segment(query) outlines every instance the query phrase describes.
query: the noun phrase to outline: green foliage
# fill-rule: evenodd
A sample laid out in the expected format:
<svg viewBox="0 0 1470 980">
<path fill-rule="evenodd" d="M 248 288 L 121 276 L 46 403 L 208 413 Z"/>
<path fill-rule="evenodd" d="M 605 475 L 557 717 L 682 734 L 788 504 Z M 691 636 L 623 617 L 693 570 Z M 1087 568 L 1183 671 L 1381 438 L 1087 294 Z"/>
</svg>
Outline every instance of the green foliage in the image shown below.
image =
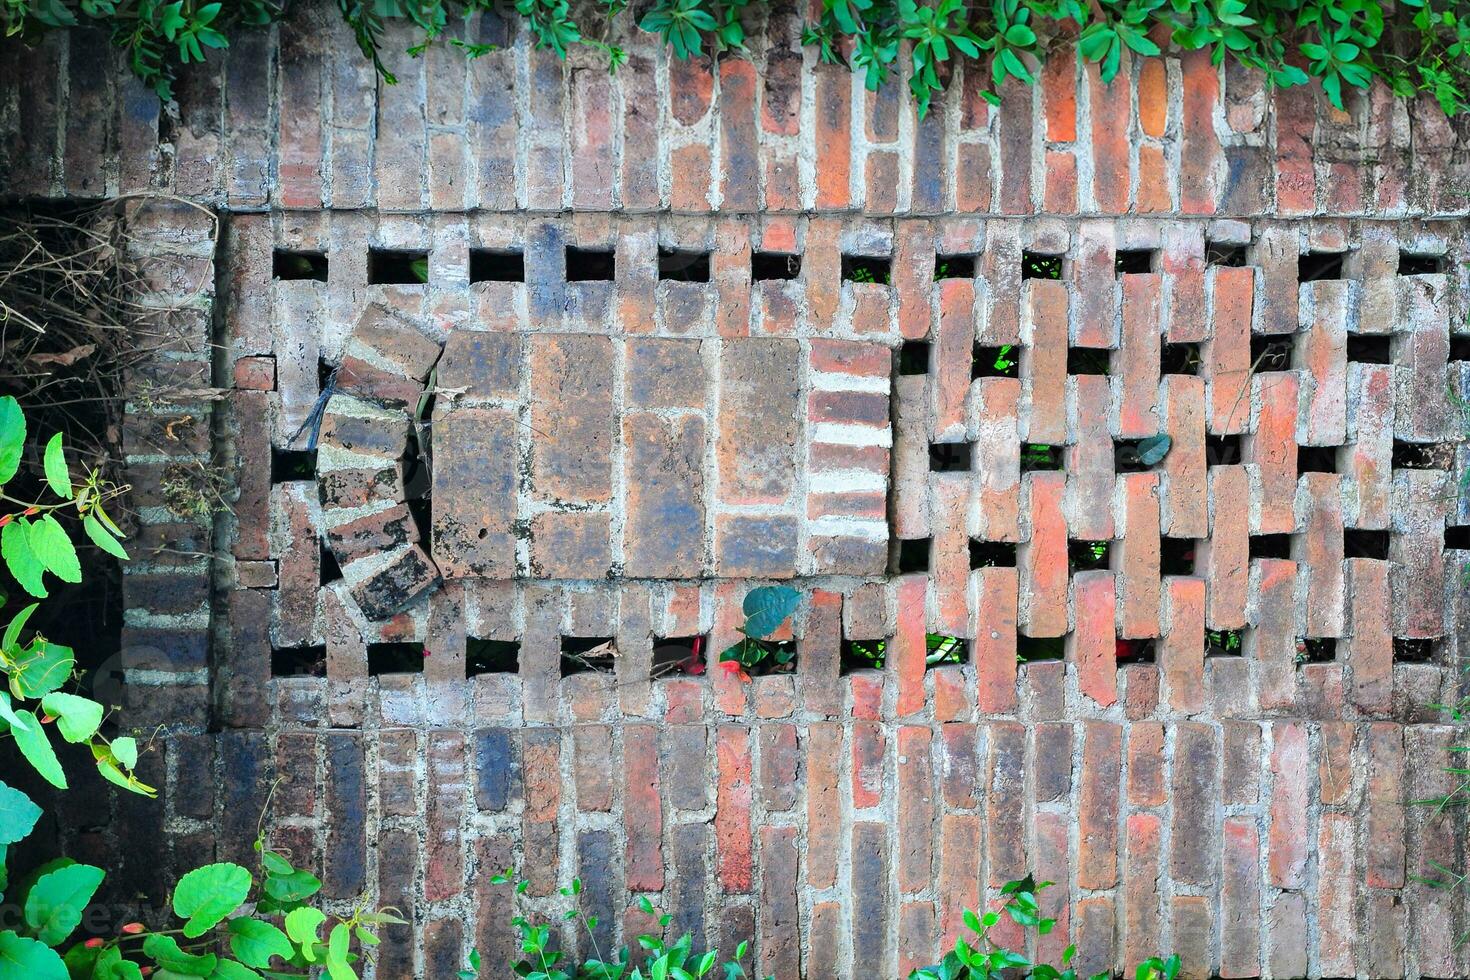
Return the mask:
<svg viewBox="0 0 1470 980">
<path fill-rule="evenodd" d="M 774 641 L 769 639 L 792 615 L 800 605 L 802 593 L 788 586 L 762 586 L 748 593 L 741 608 L 747 620 L 740 628 L 743 638 L 719 654 L 719 662 L 727 671 L 747 680 L 751 671 L 779 669 L 790 664 L 796 655 L 795 644 L 789 641 Z"/>
<path fill-rule="evenodd" d="M 820 15 L 804 26 L 802 38 L 824 62 L 847 64 L 874 91 L 907 63 L 911 91 L 921 116 L 946 86 L 959 59 L 973 63 L 980 96 L 995 104 L 1007 79 L 1032 84 L 1054 40 L 1076 32 L 1078 53 L 1110 82 L 1122 69 L 1124 51 L 1137 56 L 1158 56 L 1164 39 L 1180 50 L 1206 50 L 1217 65 L 1227 56 L 1263 72 L 1271 84 L 1289 88 L 1318 78 L 1333 105 L 1344 107 L 1348 89 L 1363 89 L 1380 78 L 1398 95 L 1427 94 L 1450 115 L 1470 108 L 1470 8 L 1456 0 L 1406 0 L 1389 7 L 1372 0 L 987 0 L 968 6 L 962 0 L 822 0 Z M 172 98 L 172 81 L 179 66 L 203 60 L 209 49 L 225 47 L 235 32 L 279 20 L 285 4 L 268 0 L 221 2 L 141 0 L 0 0 L 0 20 L 6 32 L 34 39 L 46 31 L 91 22 L 110 29 L 113 43 L 126 52 L 133 72 L 165 99 Z M 450 25 L 492 6 L 491 0 L 336 0 L 362 52 L 387 82 L 397 81 L 381 59 L 387 20 L 410 20 L 422 35 L 407 51 L 415 57 L 441 38 L 475 58 L 494 48 L 453 37 Z M 660 37 L 681 60 L 746 50 L 744 16 L 753 0 L 654 0 L 637 26 Z M 627 59 L 625 51 L 607 42 L 607 24 L 625 11 L 627 0 L 599 0 L 574 13 L 568 0 L 514 0 L 514 10 L 525 20 L 535 44 L 564 57 L 573 45 L 585 45 L 604 55 L 613 71 Z M 6 458 L 0 450 L 0 477 Z"/>
<path fill-rule="evenodd" d="M 520 935 L 522 958 L 506 965 L 512 976 L 543 980 L 695 980 L 706 977 L 728 980 L 750 980 L 741 962 L 748 956 L 748 943 L 740 942 L 732 959 L 721 961 L 717 950 L 695 953 L 691 934 L 685 933 L 670 945 L 662 938 L 672 918 L 669 914 L 658 915 L 661 935 L 642 935 L 637 940 L 644 954 L 642 966 L 633 966 L 627 945 L 612 952 L 613 958 L 605 961 L 594 934 L 599 918 L 585 913 L 580 908 L 581 881 L 575 877 L 570 885 L 558 891 L 571 905 L 560 915 L 563 922 L 574 923 L 585 931 L 592 954 L 580 965 L 568 962 L 566 953 L 556 948 L 551 924 L 535 921 L 517 911 L 510 922 Z M 493 884 L 513 884 L 518 903 L 529 887 L 529 881 L 516 881 L 513 868 L 490 878 Z M 459 980 L 477 980 L 481 975 L 479 952 L 472 952 L 468 967 L 458 973 Z M 647 896 L 639 897 L 640 909 L 648 916 L 658 914 Z"/>
<path fill-rule="evenodd" d="M 1037 883 L 1031 876 L 1005 884 L 1000 892 L 1005 902 L 1000 909 L 980 914 L 965 908 L 962 919 L 971 936 L 957 939 L 954 948 L 946 953 L 939 963 L 914 970 L 907 980 L 987 980 L 991 978 L 1028 978 L 1032 980 L 1077 980 L 1078 975 L 1071 964 L 1076 952 L 1075 946 L 1069 945 L 1064 952 L 1060 965 L 1034 963 L 1022 953 L 1010 950 L 992 938 L 991 931 L 1005 915 L 1023 930 L 1034 930 L 1040 936 L 1048 935 L 1056 925 L 1056 920 L 1042 916 L 1037 895 L 1052 882 Z M 1155 957 L 1139 963 L 1135 975 L 1136 980 L 1174 980 L 1180 968 L 1180 958 L 1176 955 L 1165 960 Z M 1092 980 L 1107 980 L 1112 973 L 1104 972 L 1093 975 Z"/>
</svg>

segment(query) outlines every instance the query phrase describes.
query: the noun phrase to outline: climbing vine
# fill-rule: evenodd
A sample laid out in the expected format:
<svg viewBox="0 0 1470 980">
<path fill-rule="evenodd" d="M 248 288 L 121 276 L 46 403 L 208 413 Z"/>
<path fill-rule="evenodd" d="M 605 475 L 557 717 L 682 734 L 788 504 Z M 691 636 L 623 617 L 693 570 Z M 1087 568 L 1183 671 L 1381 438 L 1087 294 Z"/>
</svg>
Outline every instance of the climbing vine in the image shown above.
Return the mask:
<svg viewBox="0 0 1470 980">
<path fill-rule="evenodd" d="M 1396 95 L 1429 94 L 1451 116 L 1470 107 L 1470 7 L 1458 0 L 1402 0 L 1389 7 L 1372 0 L 1086 0 L 823 0 L 820 15 L 804 24 L 802 38 L 825 62 L 846 64 L 875 91 L 896 75 L 905 75 L 921 116 L 949 83 L 955 62 L 965 59 L 978 67 L 979 95 L 994 103 L 1007 78 L 1033 84 L 1039 66 L 1058 41 L 1075 37 L 1077 52 L 1110 82 L 1121 69 L 1125 50 L 1141 56 L 1159 55 L 1166 44 L 1185 51 L 1207 50 L 1215 64 L 1227 57 L 1262 71 L 1273 86 L 1290 87 L 1318 79 L 1330 100 L 1342 109 L 1350 92 L 1382 79 Z M 266 0 L 171 0 L 0 0 L 0 20 L 7 34 L 34 40 L 48 30 L 90 24 L 107 28 L 135 74 L 167 101 L 178 66 L 203 61 L 211 49 L 225 48 L 232 33 L 281 20 L 285 4 Z M 626 60 L 626 51 L 610 41 L 613 23 L 626 13 L 641 30 L 660 36 L 678 59 L 744 54 L 748 29 L 768 0 L 655 0 L 630 12 L 626 0 L 513 0 L 513 13 L 524 19 L 535 44 L 563 56 L 577 44 L 600 51 L 613 71 Z M 457 38 L 454 24 L 501 5 L 492 0 L 336 0 L 362 51 L 387 83 L 396 81 L 381 57 L 388 21 L 409 20 L 423 33 L 408 52 L 417 56 L 433 43 L 448 43 L 477 58 L 495 47 Z"/>
</svg>

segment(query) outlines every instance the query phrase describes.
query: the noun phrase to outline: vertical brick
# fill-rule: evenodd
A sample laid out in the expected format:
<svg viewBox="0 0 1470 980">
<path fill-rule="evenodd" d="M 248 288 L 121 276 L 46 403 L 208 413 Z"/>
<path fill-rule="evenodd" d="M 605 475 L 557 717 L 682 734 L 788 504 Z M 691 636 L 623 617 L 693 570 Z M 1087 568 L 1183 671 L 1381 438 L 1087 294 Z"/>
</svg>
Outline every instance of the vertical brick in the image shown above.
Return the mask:
<svg viewBox="0 0 1470 980">
<path fill-rule="evenodd" d="M 758 962 L 761 973 L 767 975 L 795 975 L 799 970 L 800 951 L 798 889 L 797 871 L 798 867 L 797 829 L 793 827 L 768 827 L 761 828 L 761 866 L 762 872 L 760 936 Z"/>
<path fill-rule="evenodd" d="M 1260 927 L 1259 834 L 1252 818 L 1226 817 L 1223 826 L 1222 876 L 1220 907 L 1220 976 L 1228 978 L 1259 976 L 1261 958 Z"/>
<path fill-rule="evenodd" d="M 929 885 L 933 877 L 933 839 L 935 814 L 933 761 L 931 752 L 932 736 L 928 727 L 904 726 L 898 730 L 897 806 L 897 876 L 899 891 L 906 893 L 921 891 Z"/>
<path fill-rule="evenodd" d="M 1088 720 L 1083 726 L 1083 750 L 1079 799 L 1078 884 L 1082 888 L 1101 889 L 1114 887 L 1118 879 L 1118 856 L 1120 788 L 1122 757 L 1122 727 L 1111 723 Z"/>
<path fill-rule="evenodd" d="M 1307 731 L 1302 724 L 1279 723 L 1272 725 L 1273 743 L 1271 755 L 1272 790 L 1268 842 L 1269 881 L 1275 886 L 1289 890 L 1298 890 L 1305 884 L 1308 852 L 1307 846 L 1309 787 Z"/>
<path fill-rule="evenodd" d="M 1217 866 L 1209 848 L 1198 846 L 1199 841 L 1216 839 L 1219 816 L 1217 779 L 1219 751 L 1213 728 L 1206 723 L 1182 722 L 1176 725 L 1174 750 L 1171 762 L 1171 788 L 1173 800 L 1173 823 L 1171 833 L 1170 874 L 1180 884 L 1204 885 L 1214 882 Z"/>
<path fill-rule="evenodd" d="M 977 630 L 973 650 L 974 664 L 978 679 L 978 708 L 982 713 L 999 714 L 1014 711 L 1017 702 L 1016 675 L 1017 570 L 1006 568 L 982 568 L 975 572 Z"/>
<path fill-rule="evenodd" d="M 716 748 L 719 770 L 715 823 L 720 885 L 726 893 L 748 893 L 752 888 L 751 769 L 749 738 L 745 729 L 722 725 L 717 731 Z"/>
<path fill-rule="evenodd" d="M 651 726 L 629 725 L 623 729 L 624 768 L 625 776 L 623 813 L 626 835 L 625 865 L 628 889 L 638 891 L 661 891 L 665 878 L 661 844 L 663 824 L 658 765 L 656 732 Z"/>
<path fill-rule="evenodd" d="M 1074 577 L 1077 628 L 1067 638 L 1067 656 L 1075 665 L 1080 691 L 1103 708 L 1113 704 L 1117 699 L 1115 624 L 1116 596 L 1113 572 L 1106 571 L 1078 572 Z"/>
<path fill-rule="evenodd" d="M 888 924 L 895 905 L 890 887 L 888 829 L 884 823 L 858 822 L 852 825 L 851 855 L 851 930 L 854 961 L 876 971 L 885 970 L 893 951 L 889 942 Z"/>
</svg>

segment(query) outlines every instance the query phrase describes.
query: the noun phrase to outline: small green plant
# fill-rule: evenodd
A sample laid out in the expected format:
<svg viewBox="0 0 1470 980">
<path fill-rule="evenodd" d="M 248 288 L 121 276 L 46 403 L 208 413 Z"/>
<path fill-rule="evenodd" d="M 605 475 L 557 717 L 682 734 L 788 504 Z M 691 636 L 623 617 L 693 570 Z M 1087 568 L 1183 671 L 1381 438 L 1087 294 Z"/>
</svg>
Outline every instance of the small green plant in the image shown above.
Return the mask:
<svg viewBox="0 0 1470 980">
<path fill-rule="evenodd" d="M 939 963 L 912 971 L 907 980 L 985 980 L 1018 977 L 1034 980 L 1077 980 L 1078 975 L 1071 965 L 1076 953 L 1075 944 L 1065 948 L 1060 965 L 1033 962 L 1025 955 L 1007 948 L 992 937 L 991 932 L 1004 915 L 1024 930 L 1035 930 L 1039 936 L 1049 935 L 1057 921 L 1041 915 L 1037 894 L 1053 883 L 1035 881 L 1031 876 L 1005 884 L 1000 892 L 1004 901 L 1000 909 L 978 914 L 969 908 L 963 911 L 963 920 L 972 937 L 957 939 L 953 949 L 947 952 Z M 1164 958 L 1153 957 L 1138 964 L 1135 980 L 1175 980 L 1180 968 L 1179 956 Z M 1089 980 L 1107 980 L 1112 974 L 1100 971 Z"/>
<path fill-rule="evenodd" d="M 571 905 L 562 914 L 563 921 L 577 924 L 585 932 L 592 955 L 580 965 L 565 963 L 566 953 L 554 948 L 552 928 L 549 923 L 537 922 L 518 912 L 510 921 L 520 936 L 524 957 L 506 965 L 513 976 L 537 980 L 694 980 L 711 975 L 718 965 L 723 980 L 748 980 L 749 975 L 741 964 L 748 954 L 748 943 L 740 942 L 732 959 L 721 961 L 717 950 L 695 953 L 691 934 L 686 932 L 672 944 L 667 944 L 662 935 L 641 935 L 637 941 L 644 954 L 642 966 L 633 966 L 628 945 L 611 952 L 613 959 L 605 959 L 594 934 L 600 919 L 584 912 L 580 906 L 581 880 L 574 877 L 570 885 L 558 891 Z M 514 868 L 490 878 L 493 884 L 513 884 L 518 899 L 526 893 L 530 882 L 516 879 Z M 480 970 L 478 953 L 472 953 L 470 968 L 459 973 L 460 980 L 476 980 Z M 646 895 L 639 898 L 640 909 L 649 916 L 658 914 Z M 665 913 L 658 916 L 660 930 L 666 930 L 673 917 Z"/>
<path fill-rule="evenodd" d="M 1242 632 L 1238 630 L 1223 630 L 1207 629 L 1205 633 L 1207 653 L 1226 654 L 1232 655 L 1240 653 L 1242 648 Z"/>
<path fill-rule="evenodd" d="M 790 641 L 776 641 L 769 639 L 794 613 L 801 602 L 802 593 L 788 586 L 764 586 L 752 590 L 745 598 L 741 609 L 747 619 L 739 629 L 743 637 L 721 653 L 719 659 L 721 668 L 747 682 L 753 672 L 767 672 L 788 667 L 795 658 L 795 644 Z"/>
<path fill-rule="evenodd" d="M 993 366 L 995 371 L 1001 374 L 1008 374 L 1018 363 L 1012 354 L 1014 347 L 1010 344 L 1004 344 L 999 349 L 994 359 Z"/>
<path fill-rule="evenodd" d="M 926 638 L 926 666 L 932 666 L 946 664 L 956 664 L 964 662 L 965 647 L 964 641 L 956 637 L 932 633 L 927 633 Z"/>
</svg>

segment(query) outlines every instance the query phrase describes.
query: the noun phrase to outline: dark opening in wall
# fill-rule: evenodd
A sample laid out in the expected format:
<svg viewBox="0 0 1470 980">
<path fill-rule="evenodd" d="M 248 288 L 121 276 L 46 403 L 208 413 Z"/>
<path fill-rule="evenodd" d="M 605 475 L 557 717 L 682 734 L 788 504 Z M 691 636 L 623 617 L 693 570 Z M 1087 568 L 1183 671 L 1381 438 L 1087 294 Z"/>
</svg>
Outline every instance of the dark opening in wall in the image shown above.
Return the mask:
<svg viewBox="0 0 1470 980">
<path fill-rule="evenodd" d="M 1006 344 L 995 347 L 986 347 L 976 346 L 972 353 L 972 379 L 983 377 L 1007 377 L 1016 378 L 1019 374 L 1019 359 L 1020 349 L 1019 345 Z"/>
<path fill-rule="evenodd" d="M 1165 343 L 1161 348 L 1160 367 L 1161 374 L 1198 375 L 1201 361 L 1200 356 L 1200 344 L 1193 342 Z"/>
<path fill-rule="evenodd" d="M 325 677 L 327 653 L 325 645 L 306 646 L 272 649 L 271 656 L 271 677 L 309 676 L 314 677 Z"/>
<path fill-rule="evenodd" d="M 1370 335 L 1349 333 L 1347 339 L 1347 360 L 1351 362 L 1381 364 L 1392 364 L 1391 351 L 1391 337 L 1387 335 Z"/>
<path fill-rule="evenodd" d="M 1251 371 L 1257 373 L 1284 371 L 1289 370 L 1291 366 L 1295 334 L 1251 334 Z"/>
<path fill-rule="evenodd" d="M 1251 560 L 1260 559 L 1291 559 L 1291 534 L 1264 534 L 1249 536 L 1248 556 Z"/>
<path fill-rule="evenodd" d="M 1116 658 L 1120 664 L 1155 663 L 1157 659 L 1156 644 L 1154 640 L 1145 638 L 1127 639 L 1119 637 L 1115 642 L 1115 650 Z"/>
<path fill-rule="evenodd" d="M 653 647 L 651 676 L 655 678 L 672 674 L 681 674 L 695 676 L 705 674 L 707 662 L 707 637 L 699 635 L 655 638 Z"/>
<path fill-rule="evenodd" d="M 1160 575 L 1188 576 L 1194 574 L 1198 541 L 1194 539 L 1166 537 L 1160 537 Z"/>
<path fill-rule="evenodd" d="M 1337 642 L 1335 638 L 1315 637 L 1304 637 L 1298 639 L 1296 661 L 1298 665 L 1309 663 L 1323 663 L 1334 662 L 1337 658 Z"/>
<path fill-rule="evenodd" d="M 1108 558 L 1111 542 L 1106 540 L 1087 540 L 1069 539 L 1068 544 L 1069 569 L 1071 573 L 1109 568 Z"/>
<path fill-rule="evenodd" d="M 969 544 L 970 568 L 974 569 L 994 567 L 999 568 L 1017 568 L 1017 545 L 1012 542 L 990 541 L 971 539 Z"/>
<path fill-rule="evenodd" d="M 325 586 L 342 578 L 342 572 L 338 562 L 333 552 L 325 540 L 320 540 L 319 545 L 320 551 L 319 574 L 319 585 Z"/>
<path fill-rule="evenodd" d="M 1445 269 L 1445 255 L 1400 252 L 1398 268 L 1398 275 L 1405 276 L 1442 273 Z"/>
<path fill-rule="evenodd" d="M 610 249 L 586 249 L 568 246 L 565 251 L 566 278 L 568 282 L 587 281 L 611 281 L 615 278 L 616 268 L 615 252 Z"/>
<path fill-rule="evenodd" d="M 338 366 L 333 364 L 323 357 L 319 357 L 318 362 L 318 388 L 319 392 L 325 390 L 334 383 L 333 378 L 337 370 Z"/>
<path fill-rule="evenodd" d="M 611 637 L 579 637 L 562 635 L 560 650 L 560 673 L 562 677 L 585 672 L 613 672 L 615 668 L 615 640 Z"/>
<path fill-rule="evenodd" d="M 934 472 L 969 472 L 971 468 L 972 447 L 970 443 L 931 443 L 929 448 L 930 470 Z"/>
<path fill-rule="evenodd" d="M 1308 282 L 1330 280 L 1338 280 L 1344 278 L 1344 261 L 1348 253 L 1340 252 L 1313 251 L 1299 255 L 1298 264 L 1298 282 Z"/>
<path fill-rule="evenodd" d="M 1067 374 L 1072 375 L 1109 375 L 1111 368 L 1111 349 L 1069 347 L 1067 355 Z"/>
<path fill-rule="evenodd" d="M 1238 629 L 1222 630 L 1205 629 L 1206 648 L 1205 652 L 1206 656 L 1240 656 L 1243 651 L 1243 630 Z"/>
<path fill-rule="evenodd" d="M 1050 254 L 1028 251 L 1023 251 L 1022 260 L 1022 279 L 1039 279 L 1060 280 L 1062 276 L 1063 256 L 1055 254 Z"/>
<path fill-rule="evenodd" d="M 1113 439 L 1115 472 L 1147 472 L 1155 469 L 1162 465 L 1172 445 L 1172 440 L 1166 433 L 1140 439 Z"/>
<path fill-rule="evenodd" d="M 962 664 L 967 660 L 968 642 L 961 638 L 941 634 L 929 633 L 926 637 L 926 670 L 948 664 Z"/>
<path fill-rule="evenodd" d="M 658 255 L 658 278 L 662 280 L 707 283 L 710 278 L 710 252 L 660 247 Z"/>
<path fill-rule="evenodd" d="M 1444 534 L 1444 550 L 1459 550 L 1470 551 L 1470 525 L 1452 526 L 1446 526 Z"/>
<path fill-rule="evenodd" d="M 840 658 L 840 674 L 845 675 L 858 670 L 882 669 L 886 661 L 886 639 L 855 640 L 844 638 L 841 645 Z"/>
<path fill-rule="evenodd" d="M 402 478 L 404 489 L 404 501 L 414 522 L 420 540 L 425 542 L 432 541 L 432 500 L 430 495 L 432 476 L 425 451 L 426 447 L 421 447 L 419 441 L 419 426 L 411 426 L 406 443 L 406 450 L 402 462 Z M 434 397 L 431 393 L 424 404 L 424 418 L 432 418 Z"/>
<path fill-rule="evenodd" d="M 502 673 L 518 673 L 520 644 L 518 642 L 468 637 L 466 641 L 466 651 L 465 664 L 467 678 L 483 674 Z"/>
<path fill-rule="evenodd" d="M 480 248 L 471 248 L 470 253 L 470 282 L 525 282 L 524 256 L 522 251 Z"/>
<path fill-rule="evenodd" d="M 846 282 L 891 284 L 891 259 L 884 257 L 844 254 L 841 258 L 841 278 Z"/>
<path fill-rule="evenodd" d="M 1241 435 L 1206 435 L 1206 458 L 1207 466 L 1228 465 L 1239 464 L 1242 460 Z"/>
<path fill-rule="evenodd" d="M 368 259 L 368 280 L 370 284 L 423 284 L 428 282 L 428 251 L 370 248 Z"/>
<path fill-rule="evenodd" d="M 1440 638 L 1412 638 L 1394 637 L 1393 642 L 1393 661 L 1401 663 L 1430 663 L 1435 661 Z"/>
<path fill-rule="evenodd" d="M 317 455 L 316 451 L 283 449 L 272 446 L 271 483 L 315 480 Z"/>
<path fill-rule="evenodd" d="M 1453 465 L 1455 454 L 1455 445 L 1450 443 L 1414 443 L 1394 440 L 1391 464 L 1393 469 L 1449 469 Z"/>
<path fill-rule="evenodd" d="M 927 573 L 931 568 L 931 552 L 932 538 L 898 540 L 893 560 L 893 569 L 896 574 Z"/>
<path fill-rule="evenodd" d="M 1157 254 L 1156 250 L 1146 249 L 1119 249 L 1115 254 L 1115 274 L 1120 277 L 1129 274 L 1146 274 L 1154 272 Z"/>
<path fill-rule="evenodd" d="M 1227 267 L 1245 267 L 1248 263 L 1248 247 L 1242 244 L 1219 242 L 1206 242 L 1206 264 L 1210 266 Z"/>
<path fill-rule="evenodd" d="M 1037 471 L 1055 471 L 1064 469 L 1064 446 L 1026 443 L 1021 446 L 1020 461 L 1021 473 Z"/>
<path fill-rule="evenodd" d="M 1018 633 L 1016 637 L 1017 659 L 1019 663 L 1058 661 L 1065 659 L 1065 647 L 1066 637 L 1032 637 Z"/>
<path fill-rule="evenodd" d="M 328 278 L 328 259 L 325 253 L 314 251 L 303 251 L 276 249 L 273 253 L 273 277 L 282 281 L 307 280 L 326 282 Z"/>
<path fill-rule="evenodd" d="M 1297 468 L 1299 473 L 1315 472 L 1326 473 L 1339 473 L 1339 457 L 1344 447 L 1299 446 Z"/>
<path fill-rule="evenodd" d="M 752 280 L 757 281 L 770 281 L 793 280 L 799 277 L 801 266 L 801 255 L 776 252 L 755 251 L 752 255 Z"/>
<path fill-rule="evenodd" d="M 426 650 L 421 643 L 409 642 L 384 642 L 367 644 L 368 676 L 378 676 L 400 674 L 423 673 Z"/>
<path fill-rule="evenodd" d="M 954 278 L 965 279 L 975 278 L 976 273 L 976 255 L 937 255 L 934 277 L 935 281 Z"/>
<path fill-rule="evenodd" d="M 898 350 L 898 371 L 900 375 L 921 375 L 929 373 L 930 357 L 930 342 L 914 340 L 904 342 Z"/>
<path fill-rule="evenodd" d="M 1361 558 L 1381 560 L 1387 560 L 1389 556 L 1390 536 L 1388 530 L 1368 530 L 1348 528 L 1344 530 L 1344 557 L 1349 558 Z"/>
<path fill-rule="evenodd" d="M 1450 336 L 1450 347 L 1448 361 L 1470 361 L 1470 334 L 1452 334 Z"/>
</svg>

